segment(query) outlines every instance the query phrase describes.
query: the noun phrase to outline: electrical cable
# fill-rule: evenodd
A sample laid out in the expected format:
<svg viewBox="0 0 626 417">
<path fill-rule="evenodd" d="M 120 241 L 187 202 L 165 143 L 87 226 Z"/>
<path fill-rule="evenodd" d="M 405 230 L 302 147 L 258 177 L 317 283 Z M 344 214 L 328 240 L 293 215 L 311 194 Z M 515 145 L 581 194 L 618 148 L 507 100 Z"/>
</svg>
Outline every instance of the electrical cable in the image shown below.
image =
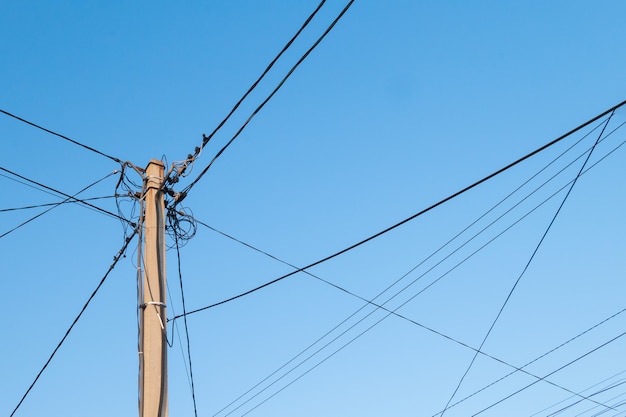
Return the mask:
<svg viewBox="0 0 626 417">
<path fill-rule="evenodd" d="M 494 320 L 493 320 L 478 349 L 481 350 L 499 319 L 520 281 L 525 274 L 540 248 L 547 235 L 551 229 L 556 219 L 585 168 L 595 148 L 600 141 L 608 124 L 609 124 L 614 113 L 614 110 L 609 116 L 594 145 L 588 154 L 584 162 L 549 224 L 535 248 L 528 261 L 510 290 Z M 454 397 L 460 388 L 465 378 L 473 366 L 478 355 L 476 352 L 447 402 L 441 415 L 443 417 Z"/>
<path fill-rule="evenodd" d="M 592 331 L 613 319 L 626 312 L 626 307 L 594 325 L 581 332 L 541 355 L 521 366 L 522 369 L 527 367 L 546 357 Z M 450 409 L 466 401 L 489 388 L 499 383 L 516 373 L 518 371 L 513 371 L 484 386 L 478 390 L 458 401 L 449 406 Z M 442 411 L 432 415 L 431 417 L 436 417 L 440 415 Z"/>
<path fill-rule="evenodd" d="M 595 352 L 626 335 L 626 331 L 609 340 L 589 351 L 551 372 L 547 374 L 543 378 L 545 379 L 566 368 Z M 474 414 L 471 416 L 473 417 L 477 416 L 499 404 L 516 395 L 535 385 L 539 380 L 531 383 L 512 393 Z"/>
<path fill-rule="evenodd" d="M 287 385 L 253 408 L 256 408 L 298 380 L 312 370 L 326 361 L 387 318 L 437 282 L 452 271 L 468 260 L 517 224 L 526 217 L 566 188 L 570 184 L 566 184 L 525 215 L 471 254 L 458 263 L 426 287 L 397 307 L 385 316 L 366 329 L 315 365 L 310 369 Z M 278 382 L 338 339 L 374 313 L 376 311 L 372 311 L 364 317 L 344 331 L 339 335 L 310 355 L 259 392 L 253 398 L 259 395 L 259 394 Z M 364 306 L 358 310 L 310 345 L 259 383 L 249 390 L 250 391 L 275 374 L 292 362 L 335 330 L 364 308 Z M 382 304 L 385 304 L 412 285 L 429 272 L 435 267 L 433 267 L 421 275 Z M 494 223 L 486 227 L 481 232 L 469 239 L 471 240 Z M 556 386 L 570 392 L 571 391 L 557 385 Z M 514 370 L 511 374 L 518 372 Z M 425 328 L 432 331 L 433 330 L 426 327 Z M 409 273 L 415 269 L 415 266 Z M 477 349 L 470 348 L 475 351 Z M 385 289 L 381 294 L 386 291 Z"/>
<path fill-rule="evenodd" d="M 527 154 L 522 157 L 473 183 L 424 209 L 393 225 L 366 238 L 348 247 L 297 270 L 284 275 L 249 290 L 216 303 L 187 312 L 186 315 L 193 314 L 230 302 L 260 290 L 273 284 L 339 256 L 387 233 L 415 219 L 453 199 L 465 193 L 515 166 L 561 141 L 569 136 L 622 106 L 626 103 L 626 101 L 623 101 L 559 137 Z M 175 319 L 181 317 L 180 315 L 173 318 Z"/>
<path fill-rule="evenodd" d="M 31 183 L 65 197 L 71 200 L 76 203 L 79 203 L 92 209 L 107 215 L 111 217 L 119 219 L 129 224 L 133 227 L 136 227 L 136 224 L 126 219 L 119 215 L 113 213 L 80 199 L 75 198 L 67 194 L 48 186 L 42 184 L 33 180 L 27 178 L 14 172 L 0 166 L 0 170 L 8 173 L 21 179 Z"/>
<path fill-rule="evenodd" d="M 66 199 L 61 202 L 55 203 L 44 203 L 36 205 L 25 206 L 12 208 L 0 209 L 0 212 L 4 212 L 24 210 L 38 208 L 60 205 L 70 203 L 77 203 L 74 201 L 67 201 L 71 199 Z M 117 198 L 117 194 L 112 196 L 107 196 L 87 198 L 80 200 L 83 201 L 92 201 L 104 199 Z"/>
<path fill-rule="evenodd" d="M 6 115 L 29 125 L 44 131 L 48 133 L 63 139 L 88 150 L 98 154 L 114 161 L 121 164 L 122 162 L 121 160 L 91 147 L 81 143 L 68 137 L 55 132 L 29 121 L 8 112 L 4 110 L 0 109 L 0 113 L 2 113 Z"/>
<path fill-rule="evenodd" d="M 295 34 L 283 47 L 280 51 L 265 69 L 259 77 L 249 88 L 234 106 L 227 115 L 208 136 L 203 134 L 203 139 L 201 145 L 194 150 L 194 154 L 189 154 L 186 160 L 178 162 L 174 162 L 166 176 L 164 183 L 172 184 L 178 182 L 180 176 L 186 176 L 191 172 L 186 170 L 191 162 L 192 164 L 200 155 L 207 144 L 224 125 L 230 118 L 243 102 L 252 92 L 269 72 L 280 58 L 300 35 L 308 25 L 327 0 L 322 0 L 315 9 L 308 17 Z M 167 166 L 167 161 L 164 165 Z"/>
<path fill-rule="evenodd" d="M 100 179 L 85 187 L 72 196 L 70 196 L 64 200 L 41 212 L 4 233 L 0 235 L 0 239 L 6 236 L 16 230 L 24 226 L 34 220 L 56 208 L 63 204 L 70 202 L 70 200 L 76 200 L 75 197 L 85 191 L 118 172 L 119 171 L 115 170 L 104 177 Z"/>
<path fill-rule="evenodd" d="M 603 124 L 599 125 L 586 134 L 534 175 L 481 216 L 450 240 L 430 255 L 418 265 L 409 272 L 411 272 L 436 254 L 493 210 L 501 204 L 555 162 L 568 152 L 590 134 Z M 296 359 L 309 349 L 360 311 L 365 307 L 365 305 L 338 325 L 315 342 L 261 381 L 220 410 L 218 411 L 216 415 L 220 413 L 257 387 Z M 213 231 L 282 263 L 297 269 L 297 267 L 253 246 L 204 223 L 196 219 L 195 221 Z M 366 299 L 345 289 L 319 277 L 305 271 L 305 273 L 323 282 L 379 308 L 389 312 L 387 308 L 373 302 L 377 298 L 400 281 L 398 280 L 388 287 L 371 300 Z M 550 181 L 581 157 L 585 155 L 585 152 L 543 184 L 534 191 L 531 195 Z M 414 323 L 442 336 L 448 337 L 434 330 L 414 322 Z M 605 136 L 604 140 L 611 135 L 624 124 L 624 123 Z M 412 321 L 399 314 L 392 312 L 393 315 Z M 495 221 L 478 233 L 480 233 L 495 223 Z M 463 343 L 451 338 L 450 339 L 463 345 Z M 522 203 L 518 202 L 513 208 Z M 401 279 L 409 274 L 405 274 Z M 502 215 L 496 221 L 503 217 Z M 478 235 L 475 235 L 471 240 Z M 405 287 L 402 291 L 408 287 Z M 505 363 L 510 366 L 512 365 Z"/>
<path fill-rule="evenodd" d="M 350 0 L 334 20 L 316 41 L 304 54 L 289 71 L 286 76 L 282 79 L 271 93 L 267 97 L 252 113 L 235 134 L 216 154 L 213 158 L 197 177 L 179 193 L 179 195 L 174 204 L 174 207 L 183 200 L 194 185 L 203 177 L 213 164 L 244 130 L 249 123 L 280 89 L 299 66 L 320 43 L 328 34 L 353 4 L 355 0 Z"/>
<path fill-rule="evenodd" d="M 610 385 L 592 393 L 589 397 L 595 396 L 609 391 L 622 385 L 626 384 L 626 380 L 622 379 L 622 380 L 615 383 L 610 384 Z M 566 406 L 547 415 L 546 417 L 553 417 L 578 404 L 584 400 L 581 399 L 569 404 Z"/>
<path fill-rule="evenodd" d="M 213 137 L 224 125 L 230 118 L 243 102 L 252 92 L 273 67 L 278 60 L 287 50 L 293 43 L 296 39 L 308 25 L 327 0 L 322 0 L 315 9 L 308 17 L 292 38 L 285 44 L 281 50 L 269 64 L 255 82 L 250 86 L 246 92 L 233 107 L 227 115 L 209 135 L 204 137 L 201 145 L 196 153 L 200 152 L 208 143 Z"/>
<path fill-rule="evenodd" d="M 64 335 L 51 354 L 31 384 L 21 398 L 10 415 L 12 417 L 22 404 L 38 380 L 52 360 L 55 355 L 65 341 L 76 324 L 108 277 L 117 264 L 120 258 L 123 257 L 125 252 L 133 237 L 137 234 L 137 229 L 133 234 L 126 239 L 122 247 L 113 258 L 113 262 L 108 269 L 84 305 L 67 330 Z"/>
<path fill-rule="evenodd" d="M 314 278 L 346 293 L 365 302 L 365 303 L 392 314 L 402 319 L 456 343 L 471 350 L 476 351 L 476 349 L 452 337 L 431 328 L 389 309 L 355 293 L 311 273 L 304 271 L 304 273 Z M 239 243 L 251 249 L 267 256 L 277 261 L 298 270 L 298 267 L 292 264 L 240 240 L 213 227 L 201 221 L 194 219 L 197 223 L 202 225 L 213 231 Z M 267 380 L 282 369 L 292 361 L 289 361 L 264 379 L 217 412 L 214 416 L 220 413 Z M 538 377 L 519 368 L 505 361 L 483 352 L 478 352 L 485 356 L 513 368 L 517 371 L 522 371 L 534 377 Z M 228 415 L 235 411 L 260 394 L 259 392 L 226 415 Z M 569 391 L 565 388 L 556 385 L 560 388 Z"/>
<path fill-rule="evenodd" d="M 192 362 L 189 333 L 187 319 L 185 315 L 183 319 L 186 338 L 187 352 L 189 371 L 191 383 L 191 388 L 194 412 L 194 416 L 198 417 L 195 391 L 195 387 Z M 181 296 L 183 312 L 184 314 L 186 312 L 186 308 L 184 291 L 183 284 L 181 265 L 180 248 L 178 242 L 178 238 L 175 234 L 175 245 L 177 257 L 177 263 Z M 171 222 L 172 217 L 169 217 Z"/>
<path fill-rule="evenodd" d="M 525 215 L 489 241 L 453 267 L 428 286 L 394 309 L 394 312 L 405 305 L 453 270 L 469 259 L 526 217 L 562 191 L 574 181 L 572 180 L 551 195 Z M 387 318 L 390 314 L 387 315 L 366 329 L 322 360 L 307 371 L 299 376 L 288 384 L 253 408 L 254 409 L 276 395 L 320 365 L 367 332 Z M 340 337 L 345 334 L 357 324 L 355 324 L 345 331 L 340 335 L 301 362 L 285 374 L 271 384 L 272 385 L 300 366 Z M 301 355 L 307 350 L 335 329 L 333 329 L 305 349 L 276 371 L 273 374 L 277 372 L 291 362 Z M 626 142 L 626 140 L 612 150 L 606 155 L 586 170 L 585 173 L 594 167 Z M 398 292 L 398 293 L 404 291 L 408 286 Z M 417 280 L 414 280 L 409 286 L 413 284 Z M 336 326 L 335 328 L 339 327 L 343 322 Z M 464 401 L 465 400 L 461 400 L 454 405 Z M 373 313 L 373 312 L 361 320 L 361 321 Z M 423 276 L 431 270 L 421 275 Z M 510 374 L 516 373 L 515 371 Z M 385 303 L 389 301 L 388 299 Z"/>
</svg>

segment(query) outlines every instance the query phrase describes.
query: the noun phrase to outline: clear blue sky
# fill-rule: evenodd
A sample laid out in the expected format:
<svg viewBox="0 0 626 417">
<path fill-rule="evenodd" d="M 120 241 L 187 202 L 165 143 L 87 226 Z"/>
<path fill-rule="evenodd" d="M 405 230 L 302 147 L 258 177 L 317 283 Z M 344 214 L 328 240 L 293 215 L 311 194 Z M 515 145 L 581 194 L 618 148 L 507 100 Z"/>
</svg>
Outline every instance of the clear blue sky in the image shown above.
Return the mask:
<svg viewBox="0 0 626 417">
<path fill-rule="evenodd" d="M 458 198 L 358 248 L 309 271 L 354 295 L 301 273 L 233 302 L 188 316 L 198 415 L 311 416 L 433 416 L 443 410 L 517 279 L 521 278 L 482 349 L 489 357 L 479 355 L 450 403 L 454 404 L 624 309 L 625 237 L 625 131 L 626 109 L 615 113 L 579 179 L 526 272 L 521 274 L 564 198 L 566 189 L 532 210 L 576 176 L 607 118 Z M 399 222 L 537 148 L 626 99 L 625 2 L 615 1 L 498 2 L 494 1 L 359 1 L 352 7 L 191 191 L 183 204 L 199 220 L 296 266 L 308 265 Z M 219 1 L 198 2 L 1 2 L 0 7 L 0 108 L 120 159 L 145 168 L 150 159 L 183 160 L 210 133 L 316 7 L 317 1 Z M 0 293 L 3 297 L 3 334 L 0 352 L 0 415 L 8 417 L 106 271 L 124 240 L 120 221 L 75 204 L 65 204 L 0 239 Z M 15 415 L 132 416 L 137 414 L 136 240 L 134 241 Z M 445 412 L 446 416 L 471 416 L 543 377 L 551 375 L 479 416 L 546 416 L 568 406 L 561 416 L 626 415 L 625 336 L 596 349 L 624 332 L 626 314 L 620 314 L 551 354 L 514 374 Z M 200 225 L 194 238 L 180 252 L 188 310 L 210 305 L 291 272 L 291 268 Z M 71 195 L 120 167 L 118 163 L 0 114 L 0 167 Z M 346 1 L 329 0 L 297 41 L 205 149 L 179 190 L 194 179 L 344 7 Z M 45 209 L 4 210 L 61 201 L 1 171 L 0 235 Z M 181 320 L 169 351 L 170 416 L 193 416 Z M 168 251 L 169 317 L 182 312 L 175 250 Z M 443 250 L 429 256 L 538 171 L 539 176 Z M 415 280 L 385 306 L 406 318 L 388 315 L 357 298 L 370 299 L 419 266 L 376 302 L 380 304 Z M 113 196 L 118 176 L 113 175 L 79 196 L 83 198 Z M 238 398 L 355 312 L 345 324 L 245 396 Z M 92 202 L 117 214 L 113 198 Z M 120 206 L 125 217 L 137 215 L 126 199 Z M 477 250 L 527 214 L 531 213 L 483 249 Z M 581 142 L 552 165 L 547 165 L 581 138 Z M 476 238 L 463 243 L 506 213 Z M 536 193 L 531 191 L 563 170 Z"/>
</svg>

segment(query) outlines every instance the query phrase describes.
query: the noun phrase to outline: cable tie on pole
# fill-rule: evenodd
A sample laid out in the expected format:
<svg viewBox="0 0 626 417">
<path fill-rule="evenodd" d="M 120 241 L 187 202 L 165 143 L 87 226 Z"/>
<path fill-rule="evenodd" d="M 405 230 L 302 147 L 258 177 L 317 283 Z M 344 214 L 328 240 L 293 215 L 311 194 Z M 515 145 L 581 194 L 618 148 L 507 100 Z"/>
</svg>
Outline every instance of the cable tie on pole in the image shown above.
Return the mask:
<svg viewBox="0 0 626 417">
<path fill-rule="evenodd" d="M 140 309 L 141 308 L 145 309 L 147 306 L 152 305 L 160 306 L 165 308 L 167 307 L 165 303 L 152 301 L 150 302 L 144 303 L 140 305 Z"/>
</svg>

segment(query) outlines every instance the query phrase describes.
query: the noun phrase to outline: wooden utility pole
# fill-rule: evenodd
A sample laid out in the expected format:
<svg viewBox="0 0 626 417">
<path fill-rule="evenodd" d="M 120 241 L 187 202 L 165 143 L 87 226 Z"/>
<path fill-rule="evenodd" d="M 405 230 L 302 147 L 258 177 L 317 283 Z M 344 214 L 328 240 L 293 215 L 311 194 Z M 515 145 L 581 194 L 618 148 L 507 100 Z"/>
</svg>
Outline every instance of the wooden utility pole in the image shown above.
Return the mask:
<svg viewBox="0 0 626 417">
<path fill-rule="evenodd" d="M 162 162 L 152 159 L 146 169 L 146 184 L 144 198 L 145 208 L 143 226 L 143 275 L 141 291 L 139 353 L 140 368 L 139 385 L 139 417 L 167 417 L 168 411 L 167 386 L 167 360 L 166 311 L 165 242 L 165 226 L 164 195 L 161 189 L 164 179 L 164 166 Z"/>
</svg>

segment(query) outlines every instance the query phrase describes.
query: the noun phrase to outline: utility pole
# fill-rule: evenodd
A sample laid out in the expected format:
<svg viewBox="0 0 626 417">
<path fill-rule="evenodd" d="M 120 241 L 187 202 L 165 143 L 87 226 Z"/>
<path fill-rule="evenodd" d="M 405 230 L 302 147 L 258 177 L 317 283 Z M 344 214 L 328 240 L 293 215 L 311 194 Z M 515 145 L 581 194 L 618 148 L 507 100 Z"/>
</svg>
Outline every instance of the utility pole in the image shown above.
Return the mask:
<svg viewBox="0 0 626 417">
<path fill-rule="evenodd" d="M 139 417 L 168 417 L 167 380 L 167 357 L 166 312 L 165 241 L 165 221 L 163 185 L 164 179 L 164 166 L 162 162 L 152 159 L 146 169 L 145 177 L 143 235 L 143 265 L 143 275 L 140 293 L 141 303 L 140 307 L 139 352 Z"/>
</svg>

